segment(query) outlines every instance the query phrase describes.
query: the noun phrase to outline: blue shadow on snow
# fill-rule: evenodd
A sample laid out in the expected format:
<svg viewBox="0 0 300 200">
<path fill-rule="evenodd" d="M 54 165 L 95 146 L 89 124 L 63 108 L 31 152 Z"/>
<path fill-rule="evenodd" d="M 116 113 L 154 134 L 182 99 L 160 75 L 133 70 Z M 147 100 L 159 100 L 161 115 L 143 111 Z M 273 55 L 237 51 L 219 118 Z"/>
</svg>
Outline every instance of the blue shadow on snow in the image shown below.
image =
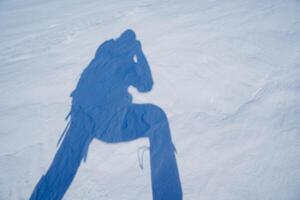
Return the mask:
<svg viewBox="0 0 300 200">
<path fill-rule="evenodd" d="M 81 161 L 86 159 L 89 146 L 93 139 L 97 139 L 107 143 L 129 142 L 141 138 L 148 138 L 150 143 L 150 152 L 151 174 L 152 192 L 154 200 L 182 200 L 182 190 L 175 155 L 175 149 L 172 141 L 167 117 L 163 110 L 156 105 L 148 104 L 133 104 L 131 95 L 128 92 L 128 86 L 134 86 L 140 92 L 148 92 L 152 89 L 153 83 L 150 68 L 141 47 L 141 43 L 136 38 L 135 33 L 131 30 L 126 30 L 119 38 L 106 41 L 97 49 L 95 56 L 83 72 L 75 89 L 71 94 L 72 100 L 71 110 L 68 116 L 69 121 L 60 141 L 60 145 L 48 170 L 41 178 L 37 184 L 30 198 L 32 200 L 61 200 L 72 182 L 81 163 Z"/>
</svg>

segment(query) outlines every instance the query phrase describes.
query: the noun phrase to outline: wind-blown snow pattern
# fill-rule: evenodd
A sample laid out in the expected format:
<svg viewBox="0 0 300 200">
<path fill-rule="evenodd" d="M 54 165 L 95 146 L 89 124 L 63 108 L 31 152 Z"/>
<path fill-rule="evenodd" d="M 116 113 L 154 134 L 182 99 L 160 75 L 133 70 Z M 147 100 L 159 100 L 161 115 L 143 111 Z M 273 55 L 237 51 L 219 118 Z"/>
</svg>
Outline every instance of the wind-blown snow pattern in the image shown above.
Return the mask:
<svg viewBox="0 0 300 200">
<path fill-rule="evenodd" d="M 111 38 L 115 40 L 127 29 L 134 30 L 149 64 L 154 84 L 152 90 L 145 93 L 134 86 L 129 88 L 132 104 L 149 105 L 169 124 L 172 141 L 177 150 L 176 157 L 183 199 L 226 200 L 299 200 L 300 176 L 300 37 L 300 2 L 296 0 L 285 1 L 281 0 L 167 1 L 146 0 L 138 1 L 123 1 L 69 0 L 63 1 L 5 0 L 0 2 L 0 163 L 0 199 L 10 200 L 29 199 L 42 176 L 47 174 L 59 150 L 67 139 L 68 129 L 57 148 L 57 142 L 68 122 L 64 120 L 74 103 L 70 95 L 82 78 L 83 72 L 90 63 L 99 45 Z M 147 137 L 127 142 L 109 143 L 94 138 L 80 158 L 87 157 L 86 162 L 81 162 L 74 178 L 63 198 L 67 200 L 92 199 L 153 199 L 151 180 L 151 144 Z M 150 150 L 143 153 L 144 170 L 139 169 L 137 150 L 144 146 L 150 146 Z"/>
</svg>

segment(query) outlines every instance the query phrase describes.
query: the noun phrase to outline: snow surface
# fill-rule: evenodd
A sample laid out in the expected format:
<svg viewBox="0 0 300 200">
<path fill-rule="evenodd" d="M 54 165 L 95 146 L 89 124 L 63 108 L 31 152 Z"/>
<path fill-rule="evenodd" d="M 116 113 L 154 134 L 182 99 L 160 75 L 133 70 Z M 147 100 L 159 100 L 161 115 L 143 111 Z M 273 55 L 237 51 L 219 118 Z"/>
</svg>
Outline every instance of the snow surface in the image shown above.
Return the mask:
<svg viewBox="0 0 300 200">
<path fill-rule="evenodd" d="M 225 200 L 300 200 L 300 105 L 300 0 L 288 0 L 158 1 L 127 1 L 67 0 L 63 1 L 27 0 L 2 0 L 0 6 L 0 199 L 28 199 L 36 183 L 48 168 L 56 151 L 56 144 L 66 124 L 65 118 L 70 108 L 70 93 L 74 89 L 82 71 L 88 64 L 100 44 L 111 38 L 117 38 L 126 28 L 132 28 L 141 42 L 152 71 L 154 87 L 151 93 L 139 94 L 134 88 L 130 88 L 135 102 L 152 103 L 161 106 L 168 115 L 173 139 L 177 149 L 177 159 L 182 185 L 184 199 Z M 139 168 L 136 149 L 149 143 L 143 139 L 121 144 L 106 144 L 95 140 L 90 147 L 87 162 L 82 164 L 64 199 L 146 199 L 152 199 L 149 162 L 149 154 L 144 156 L 144 171 Z"/>
</svg>

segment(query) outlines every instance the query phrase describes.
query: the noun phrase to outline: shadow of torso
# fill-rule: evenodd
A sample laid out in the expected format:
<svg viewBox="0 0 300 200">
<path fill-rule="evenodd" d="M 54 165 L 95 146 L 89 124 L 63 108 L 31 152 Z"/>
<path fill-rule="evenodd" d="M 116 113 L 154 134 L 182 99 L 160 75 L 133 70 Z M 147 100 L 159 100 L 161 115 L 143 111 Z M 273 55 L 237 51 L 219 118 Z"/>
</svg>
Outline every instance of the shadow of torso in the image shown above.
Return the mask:
<svg viewBox="0 0 300 200">
<path fill-rule="evenodd" d="M 136 64 L 133 59 L 129 58 L 120 52 L 120 47 L 115 40 L 109 40 L 100 46 L 94 58 L 82 74 L 76 88 L 72 93 L 72 105 L 81 107 L 87 111 L 94 107 L 100 108 L 104 110 L 109 110 L 113 112 L 116 108 L 117 110 L 121 107 L 126 106 L 132 102 L 132 98 L 128 91 L 128 87 L 132 85 L 131 80 L 135 73 L 134 69 Z"/>
</svg>

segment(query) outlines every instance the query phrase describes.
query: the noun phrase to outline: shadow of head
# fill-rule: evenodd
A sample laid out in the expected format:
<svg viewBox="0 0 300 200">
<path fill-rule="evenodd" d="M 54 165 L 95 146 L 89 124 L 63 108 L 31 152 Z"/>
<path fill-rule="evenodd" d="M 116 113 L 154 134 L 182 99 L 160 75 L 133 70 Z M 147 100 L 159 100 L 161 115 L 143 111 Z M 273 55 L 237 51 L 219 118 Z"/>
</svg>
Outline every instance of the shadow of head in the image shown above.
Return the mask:
<svg viewBox="0 0 300 200">
<path fill-rule="evenodd" d="M 130 29 L 128 29 L 124 31 L 117 40 L 121 42 L 134 42 L 136 39 L 136 35 L 134 31 Z"/>
<path fill-rule="evenodd" d="M 140 92 L 148 92 L 152 89 L 153 83 L 150 67 L 144 54 L 139 40 L 137 40 L 135 32 L 131 29 L 127 29 L 117 38 L 108 40 L 101 44 L 97 50 L 94 58 L 82 73 L 76 88 L 72 93 L 73 103 L 83 106 L 97 106 L 101 105 L 107 107 L 108 105 L 127 104 L 132 102 L 132 98 L 128 91 L 128 87 L 132 86 Z"/>
</svg>

